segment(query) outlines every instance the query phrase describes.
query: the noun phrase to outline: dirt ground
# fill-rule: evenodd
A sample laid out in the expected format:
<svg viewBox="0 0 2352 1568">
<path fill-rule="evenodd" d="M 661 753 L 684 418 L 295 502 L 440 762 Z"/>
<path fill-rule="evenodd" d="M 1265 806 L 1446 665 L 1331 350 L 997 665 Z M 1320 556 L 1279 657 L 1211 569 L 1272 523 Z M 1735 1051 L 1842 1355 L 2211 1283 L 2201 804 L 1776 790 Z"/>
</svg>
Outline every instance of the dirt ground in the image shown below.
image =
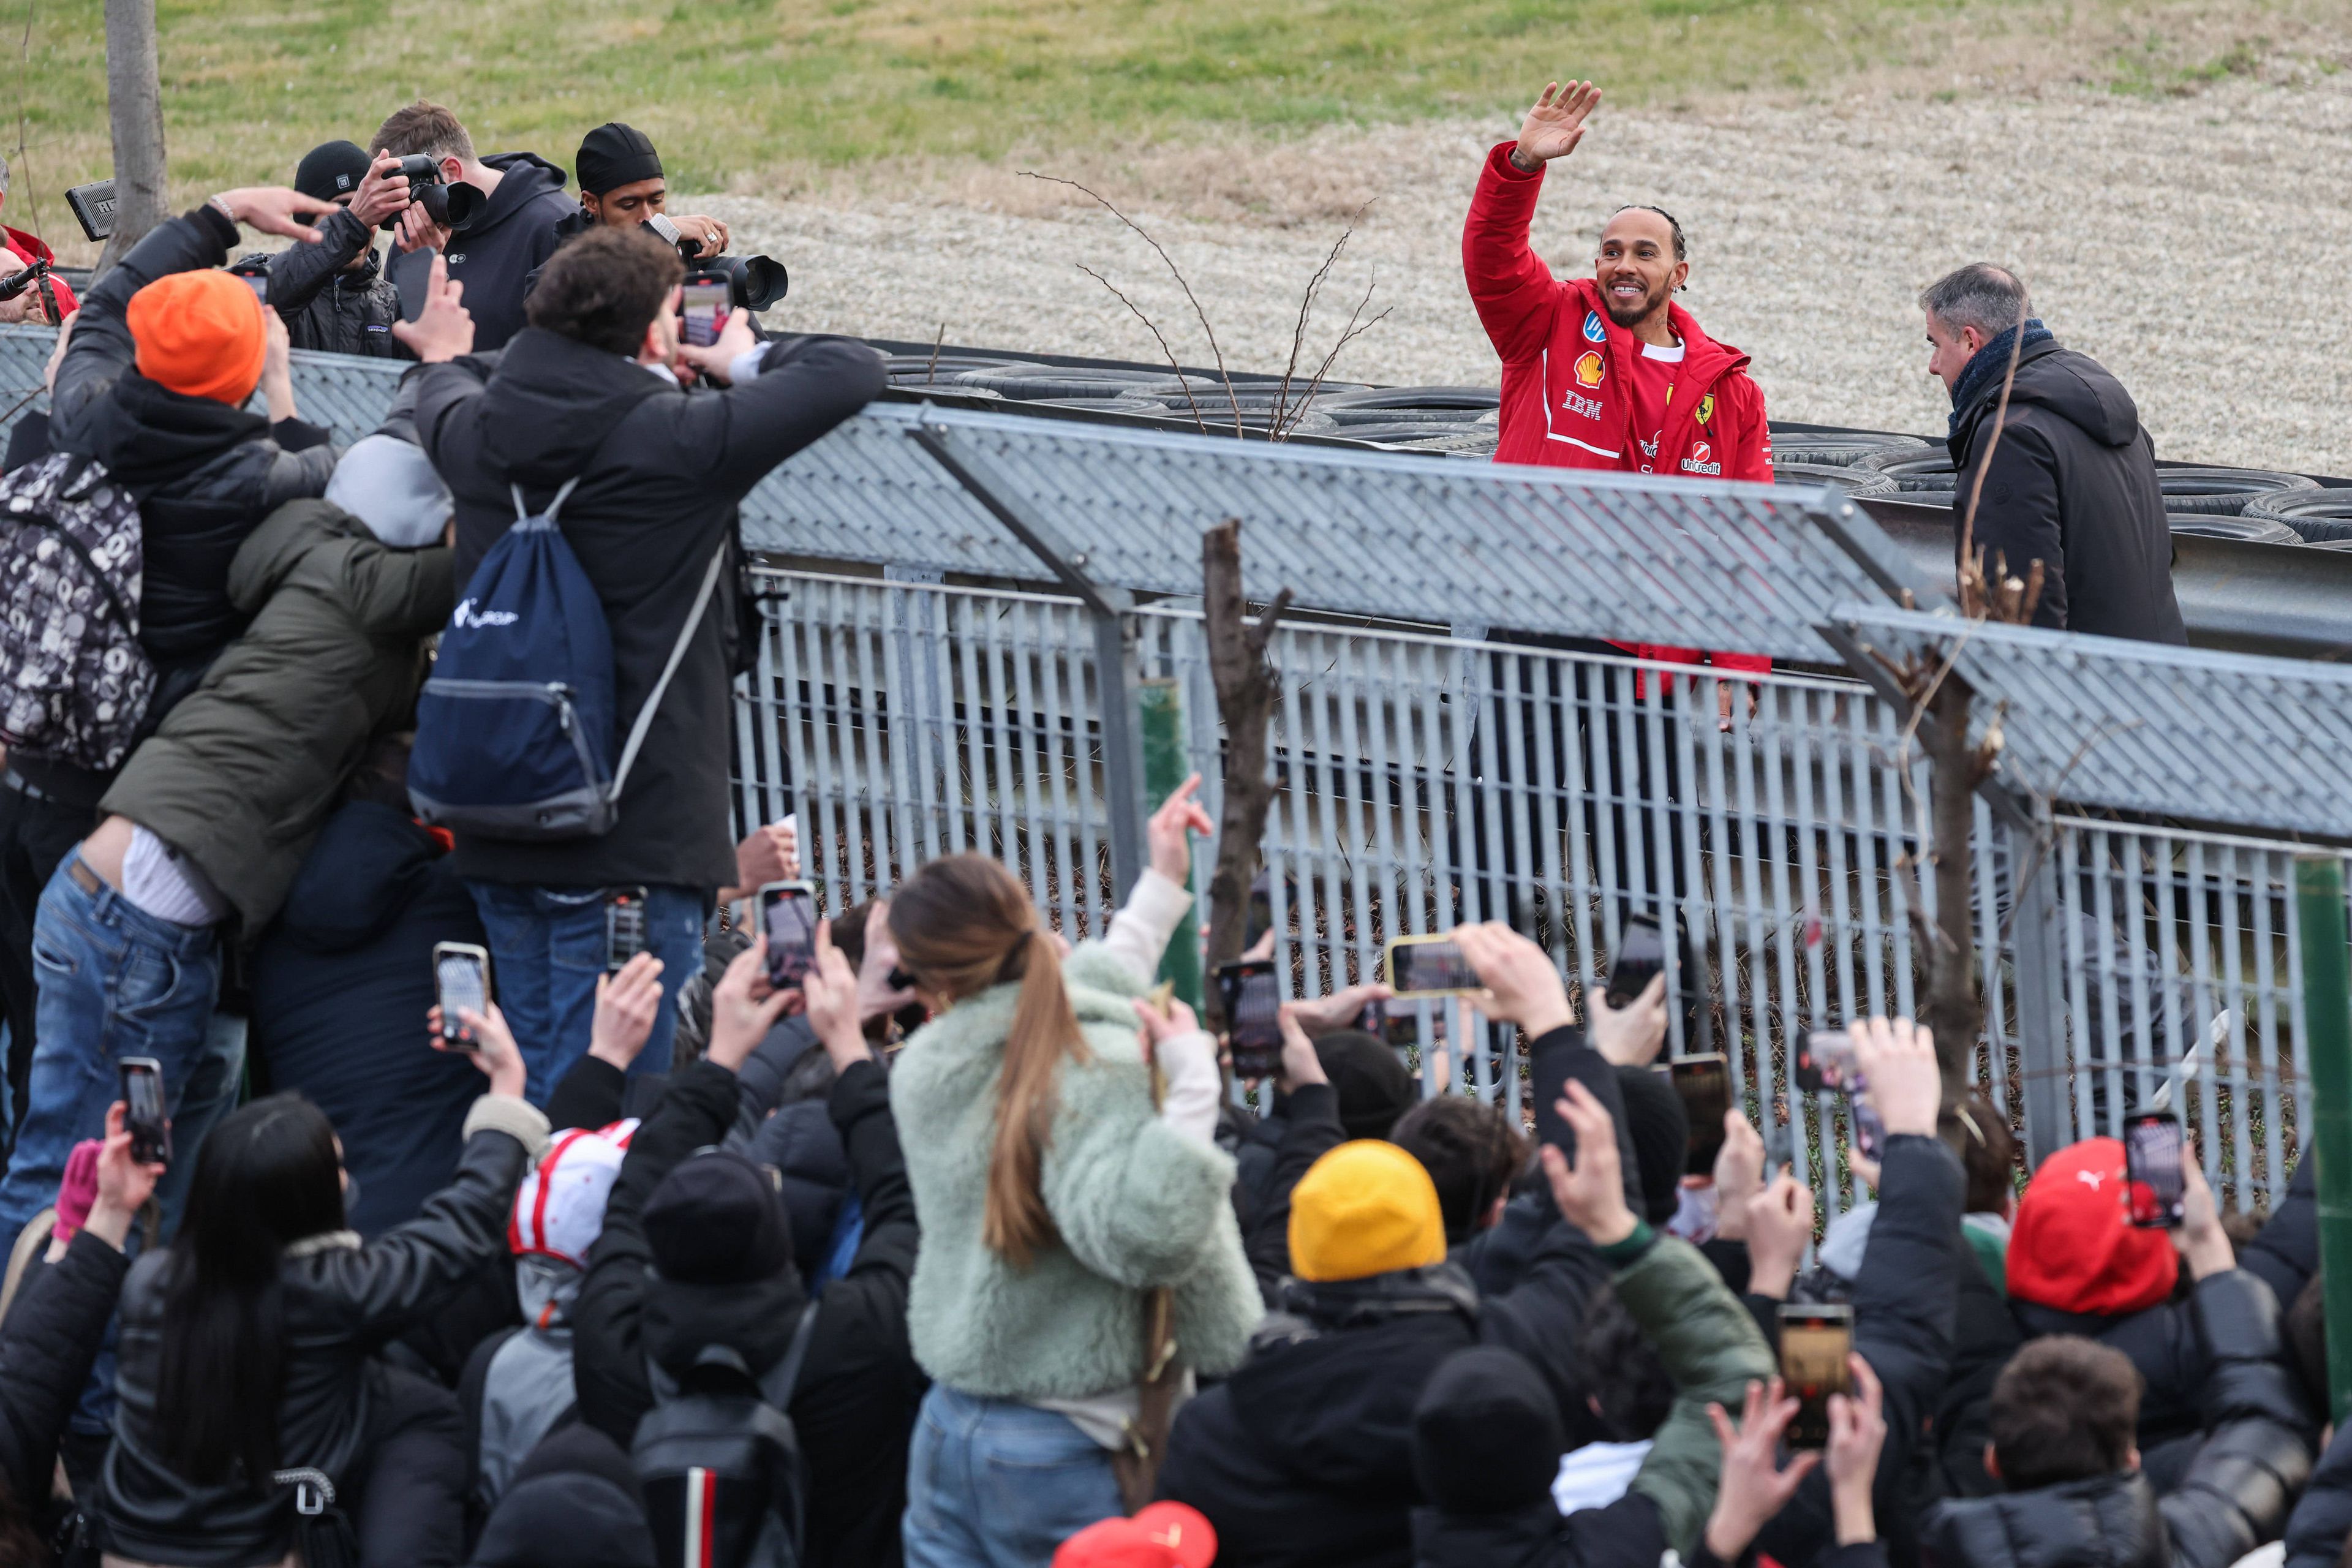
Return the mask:
<svg viewBox="0 0 2352 1568">
<path fill-rule="evenodd" d="M 1580 152 L 1554 172 L 1536 224 L 1538 247 L 1563 269 L 1586 268 L 1600 221 L 1622 202 L 1656 203 L 1681 218 L 1693 247 L 1687 306 L 1713 335 L 1745 349 L 1777 418 L 1940 432 L 1948 404 L 1927 375 L 1916 292 L 1941 271 L 1968 259 L 2001 259 L 2026 273 L 2045 322 L 2123 377 L 2165 458 L 2352 474 L 2352 73 L 2283 81 L 2229 79 L 2185 97 L 2136 98 L 2065 87 L 1998 96 L 1868 92 L 1826 105 L 1733 101 L 1675 112 L 1601 113 Z M 1460 284 L 1459 225 L 1484 151 L 1515 126 L 1460 124 L 1323 132 L 1290 144 L 1195 147 L 1060 163 L 1039 172 L 1084 177 L 1158 237 L 1185 274 L 1234 368 L 1280 371 L 1290 357 L 1301 292 L 1359 205 L 1370 202 L 1316 306 L 1301 363 L 1311 372 L 1369 287 L 1368 316 L 1387 311 L 1331 368 L 1335 380 L 1492 384 L 1496 366 Z M 789 264 L 794 290 L 771 324 L 1016 349 L 1159 359 L 1151 333 L 1083 264 L 1130 296 L 1187 363 L 1213 360 L 1200 323 L 1149 246 L 1082 195 L 1004 168 L 895 170 L 781 203 L 738 195 L 699 203 L 739 225 L 737 249 L 761 248 Z"/>
</svg>

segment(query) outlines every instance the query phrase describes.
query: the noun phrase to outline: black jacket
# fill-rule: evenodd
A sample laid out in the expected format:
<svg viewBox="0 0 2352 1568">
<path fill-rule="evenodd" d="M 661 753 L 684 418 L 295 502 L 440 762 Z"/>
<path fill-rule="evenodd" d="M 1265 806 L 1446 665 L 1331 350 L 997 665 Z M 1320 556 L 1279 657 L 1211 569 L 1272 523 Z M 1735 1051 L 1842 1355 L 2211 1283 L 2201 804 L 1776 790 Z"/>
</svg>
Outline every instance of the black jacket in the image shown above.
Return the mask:
<svg viewBox="0 0 2352 1568">
<path fill-rule="evenodd" d="M 422 444 L 457 498 L 457 578 L 461 585 L 516 517 L 509 485 L 520 484 L 531 506 L 544 506 L 565 480 L 580 478 L 559 521 L 604 608 L 614 644 L 617 728 L 625 733 L 659 676 L 716 551 L 733 546 L 737 504 L 771 469 L 866 404 L 885 384 L 880 357 L 861 343 L 806 337 L 771 346 L 757 379 L 728 392 L 686 395 L 661 375 L 620 356 L 534 327 L 518 336 L 488 375 L 463 360 L 422 370 L 415 422 Z M 680 885 L 715 890 L 735 877 L 730 775 L 733 611 L 725 578 L 654 719 L 622 798 L 619 824 L 605 837 L 543 845 L 459 837 L 458 868 L 468 879 L 549 886 Z"/>
<path fill-rule="evenodd" d="M 2144 1451 L 2200 1430 L 2200 1394 L 2210 1370 L 2189 1300 L 2167 1300 L 2129 1315 L 2113 1316 L 2069 1311 L 2012 1299 L 2009 1306 L 2026 1339 L 2063 1332 L 2092 1338 L 2124 1353 L 2139 1372 L 2143 1384 L 2138 1429 L 2138 1444 Z"/>
<path fill-rule="evenodd" d="M 130 1264 L 123 1252 L 86 1231 L 79 1232 L 57 1264 L 32 1261 L 0 1331 L 0 1476 L 17 1505 L 37 1517 L 50 1494 L 57 1445 L 89 1379 Z"/>
<path fill-rule="evenodd" d="M 485 1261 L 505 1255 L 509 1205 L 530 1158 L 522 1142 L 504 1131 L 484 1129 L 467 1142 L 455 1181 L 431 1200 L 418 1218 L 362 1247 L 355 1236 L 312 1237 L 313 1249 L 287 1257 L 280 1272 L 280 1308 L 287 1343 L 278 1420 L 281 1468 L 315 1467 L 338 1479 L 353 1474 L 373 1398 L 372 1359 L 386 1341 L 434 1313 L 463 1289 Z M 157 1453 L 158 1385 L 170 1249 L 148 1253 L 132 1268 L 121 1295 L 117 1384 L 120 1411 L 94 1510 L 107 1550 L 136 1561 L 202 1566 L 272 1561 L 288 1547 L 292 1494 L 236 1484 L 198 1485 L 174 1473 Z"/>
<path fill-rule="evenodd" d="M 2336 1568 L 2348 1539 L 2352 1539 L 2352 1422 L 2338 1426 L 2286 1525 L 2284 1568 Z"/>
<path fill-rule="evenodd" d="M 1451 1513 L 1425 1506 L 1412 1511 L 1412 1568 L 1656 1568 L 1667 1547 L 1655 1503 L 1642 1494 L 1630 1492 L 1604 1508 L 1580 1510 L 1564 1518 L 1549 1496 L 1513 1511 L 1489 1514 Z"/>
<path fill-rule="evenodd" d="M 52 396 L 51 439 L 56 450 L 96 458 L 138 498 L 142 520 L 142 644 L 158 667 L 158 687 L 143 722 L 151 731 L 246 623 L 227 591 L 230 565 L 246 538 L 284 501 L 323 495 L 336 458 L 321 430 L 294 419 L 273 427 L 264 416 L 213 400 L 173 393 L 138 373 L 126 312 L 131 297 L 148 283 L 169 274 L 220 266 L 238 237 L 236 224 L 207 205 L 150 231 L 85 297 Z M 107 780 L 61 764 L 11 756 L 17 773 L 54 796 L 94 805 Z"/>
<path fill-rule="evenodd" d="M 566 172 L 532 153 L 492 154 L 481 161 L 503 176 L 479 214 L 451 235 L 446 256 L 448 277 L 464 283 L 464 302 L 475 323 L 475 351 L 486 353 L 502 346 L 525 328 L 525 282 L 556 249 L 555 225 L 578 207 L 564 193 Z M 427 249 L 394 254 L 388 270 L 400 293 L 420 300 L 433 256 Z"/>
<path fill-rule="evenodd" d="M 1282 1564 L 1405 1565 L 1412 1556 L 1411 1510 L 1422 1499 L 1412 1465 L 1413 1412 L 1424 1384 L 1444 1357 L 1477 1342 L 1515 1350 L 1540 1369 L 1565 1416 L 1583 1411 L 1572 1359 L 1575 1331 L 1593 1288 L 1608 1279 L 1609 1267 L 1582 1237 L 1556 1218 L 1517 1289 L 1484 1300 L 1464 1269 L 1450 1264 L 1340 1284 L 1286 1286 L 1280 1314 L 1262 1329 L 1248 1362 L 1223 1383 L 1202 1392 L 1179 1412 L 1159 1480 L 1160 1495 L 1198 1507 L 1216 1527 L 1226 1568 Z"/>
<path fill-rule="evenodd" d="M 2188 638 L 2170 580 L 2172 547 L 2150 439 L 2127 391 L 2095 361 L 2048 340 L 2021 351 L 1999 443 L 1991 439 L 2002 382 L 1998 376 L 1956 419 L 1950 450 L 1959 475 L 1956 504 L 1964 507 L 1990 450 L 1973 532 L 1990 567 L 1997 552 L 2012 575 L 2024 576 L 2031 561 L 2042 561 L 2046 573 L 2034 625 L 2185 646 Z"/>
<path fill-rule="evenodd" d="M 318 243 L 299 242 L 264 258 L 269 267 L 268 302 L 285 322 L 292 348 L 373 357 L 415 359 L 414 353 L 391 333 L 392 325 L 401 320 L 399 292 L 383 273 L 374 247 L 376 232 L 346 210 L 329 216 L 317 226 L 322 237 Z M 365 254 L 362 265 L 347 270 L 349 263 Z"/>
<path fill-rule="evenodd" d="M 837 1079 L 827 1107 L 844 1140 L 865 1213 L 863 1239 L 847 1272 L 824 1287 L 814 1329 L 789 1408 L 810 1471 L 804 1561 L 815 1566 L 899 1562 L 909 1438 L 927 1382 L 914 1362 L 906 1325 L 907 1297 L 919 1234 L 883 1069 L 871 1062 L 855 1064 Z M 781 1360 L 804 1299 L 794 1270 L 757 1285 L 711 1291 L 664 1282 L 653 1271 L 640 1216 L 645 1203 L 667 1173 L 697 1149 L 720 1142 L 736 1118 L 737 1083 L 728 1069 L 704 1060 L 672 1073 L 660 1104 L 634 1135 L 574 1308 L 574 1377 L 581 1417 L 626 1447 L 653 1400 L 646 1363 L 687 1363 L 704 1344 L 724 1342 L 740 1351 L 756 1373 Z"/>
<path fill-rule="evenodd" d="M 2001 1489 L 1984 1468 L 1983 1453 L 1990 1437 L 1990 1394 L 2000 1372 L 2025 1340 L 2009 1304 L 1979 1264 L 1967 1241 L 1956 1235 L 1953 1244 L 1965 1253 L 1957 1278 L 1955 1331 L 1950 1373 L 1933 1405 L 1933 1473 L 1916 1500 L 1920 1507 L 1937 1496 L 1989 1496 Z"/>
<path fill-rule="evenodd" d="M 2210 1370 L 2200 1392 L 2205 1437 L 2180 1482 L 2159 1500 L 2146 1477 L 2135 1472 L 1985 1498 L 1946 1501 L 1930 1510 L 1921 1529 L 1924 1554 L 1934 1568 L 2222 1568 L 2282 1533 L 2294 1499 L 2311 1475 L 2311 1425 L 2290 1375 L 2278 1363 L 2277 1302 L 2265 1283 L 2241 1268 L 2199 1281 L 2190 1299 Z"/>
<path fill-rule="evenodd" d="M 1937 1138 L 1905 1134 L 1888 1139 L 1884 1152 L 1879 1206 L 1852 1291 L 1854 1351 L 1864 1356 L 1883 1384 L 1885 1436 L 1874 1489 L 1874 1506 L 1891 1559 L 1899 1563 L 1912 1559 L 1918 1449 L 1949 1373 L 1960 1269 L 1977 1268 L 1958 1234 L 1965 1199 L 1965 1176 L 1957 1155 Z M 1834 1533 L 1826 1473 L 1817 1469 L 1759 1535 L 1756 1548 L 1791 1568 L 1811 1564 L 1834 1548 Z"/>
<path fill-rule="evenodd" d="M 348 1216 L 352 1228 L 372 1237 L 415 1216 L 427 1198 L 448 1184 L 457 1165 L 464 1119 L 481 1086 L 480 1073 L 461 1056 L 432 1050 L 423 1021 L 435 998 L 431 950 L 440 941 L 482 944 L 487 941 L 471 899 L 433 837 L 391 805 L 362 800 L 344 805 L 326 823 L 289 890 L 279 918 L 260 941 L 247 972 L 252 998 L 249 1047 L 257 1093 L 298 1089 L 329 1116 L 343 1142 L 345 1163 L 360 1189 Z"/>
</svg>

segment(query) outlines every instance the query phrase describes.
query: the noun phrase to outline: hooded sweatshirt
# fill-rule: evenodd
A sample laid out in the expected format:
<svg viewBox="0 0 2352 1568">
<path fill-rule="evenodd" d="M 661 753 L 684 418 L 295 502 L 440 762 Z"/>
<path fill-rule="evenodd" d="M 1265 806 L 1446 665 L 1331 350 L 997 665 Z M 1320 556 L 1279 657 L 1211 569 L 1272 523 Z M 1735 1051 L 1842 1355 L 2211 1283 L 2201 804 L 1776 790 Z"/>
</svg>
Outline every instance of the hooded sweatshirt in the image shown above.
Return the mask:
<svg viewBox="0 0 2352 1568">
<path fill-rule="evenodd" d="M 567 176 L 562 168 L 531 153 L 512 153 L 484 157 L 483 163 L 500 172 L 502 177 L 480 213 L 453 232 L 446 254 L 448 276 L 465 284 L 464 302 L 475 323 L 474 351 L 483 353 L 500 347 L 525 326 L 525 283 L 556 248 L 555 226 L 577 206 L 564 193 Z M 394 255 L 388 271 L 404 301 L 422 300 L 432 254 L 423 249 Z"/>
<path fill-rule="evenodd" d="M 2172 548 L 2151 442 L 2127 391 L 2095 361 L 2029 331 L 2010 386 L 2006 416 L 1997 421 L 2011 342 L 2007 331 L 1985 345 L 1963 374 L 1949 440 L 1962 507 L 1984 473 L 1972 533 L 1990 567 L 2000 555 L 2011 575 L 2024 577 L 2034 560 L 2046 571 L 2034 625 L 2178 645 L 2188 642 L 2170 577 Z M 1979 374 L 1979 361 L 1995 367 L 1995 374 Z"/>
</svg>

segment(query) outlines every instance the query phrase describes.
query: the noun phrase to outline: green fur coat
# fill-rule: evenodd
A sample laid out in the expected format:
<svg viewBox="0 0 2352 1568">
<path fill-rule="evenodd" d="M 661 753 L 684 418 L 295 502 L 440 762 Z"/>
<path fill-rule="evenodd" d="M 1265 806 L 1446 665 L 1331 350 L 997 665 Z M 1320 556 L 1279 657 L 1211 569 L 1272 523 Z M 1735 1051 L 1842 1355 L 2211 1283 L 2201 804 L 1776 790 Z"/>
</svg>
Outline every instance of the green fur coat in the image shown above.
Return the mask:
<svg viewBox="0 0 2352 1568">
<path fill-rule="evenodd" d="M 1003 1040 L 1020 986 L 1005 983 L 949 1009 L 911 1037 L 891 1075 L 891 1099 L 922 1227 L 908 1314 L 915 1358 L 934 1380 L 970 1395 L 1021 1400 L 1083 1398 L 1135 1384 L 1143 1371 L 1142 1290 L 1174 1286 L 1178 1361 L 1203 1373 L 1221 1374 L 1240 1364 L 1263 1310 L 1230 1201 L 1233 1158 L 1174 1132 L 1158 1120 L 1138 1038 L 1135 978 L 1121 961 L 1090 942 L 1065 960 L 1065 980 L 1093 1059 L 1060 1064 L 1057 1113 L 1042 1163 L 1042 1194 L 1059 1236 L 1020 1269 L 983 1244 L 982 1221 Z"/>
</svg>

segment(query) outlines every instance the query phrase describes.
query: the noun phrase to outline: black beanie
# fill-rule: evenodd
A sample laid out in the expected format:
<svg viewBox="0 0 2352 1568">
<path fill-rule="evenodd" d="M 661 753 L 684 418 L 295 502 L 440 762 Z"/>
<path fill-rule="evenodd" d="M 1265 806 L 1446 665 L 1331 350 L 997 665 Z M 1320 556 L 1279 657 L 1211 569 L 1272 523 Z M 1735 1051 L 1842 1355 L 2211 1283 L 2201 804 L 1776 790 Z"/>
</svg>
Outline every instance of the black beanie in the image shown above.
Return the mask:
<svg viewBox="0 0 2352 1568">
<path fill-rule="evenodd" d="M 1635 1154 L 1646 1219 L 1654 1226 L 1664 1226 L 1676 1212 L 1687 1156 L 1689 1128 L 1687 1114 L 1667 1074 L 1651 1068 L 1620 1067 L 1617 1073 L 1626 1111 L 1628 1135 Z"/>
<path fill-rule="evenodd" d="M 1413 1410 L 1413 1469 L 1424 1495 L 1439 1509 L 1454 1513 L 1495 1514 L 1548 1500 L 1565 1444 L 1559 1415 L 1545 1377 L 1523 1356 L 1500 1347 L 1476 1346 L 1455 1352 L 1432 1376 Z"/>
<path fill-rule="evenodd" d="M 294 188 L 301 194 L 325 202 L 354 193 L 373 164 L 365 151 L 349 141 L 332 141 L 314 148 L 300 160 L 295 174 Z"/>
<path fill-rule="evenodd" d="M 1396 1122 L 1420 1098 L 1413 1079 L 1394 1048 L 1370 1034 L 1357 1030 L 1343 1030 L 1324 1035 L 1314 1041 L 1318 1057 L 1337 1096 L 1342 1127 L 1349 1140 L 1384 1140 Z"/>
<path fill-rule="evenodd" d="M 656 1552 L 640 1484 L 627 1454 L 609 1436 L 583 1423 L 555 1430 L 530 1452 L 508 1485 L 484 1527 L 472 1561 L 476 1568 L 655 1568 Z"/>
<path fill-rule="evenodd" d="M 656 1268 L 665 1279 L 679 1284 L 739 1285 L 770 1279 L 792 1264 L 793 1249 L 788 1224 L 770 1174 L 738 1152 L 714 1150 L 690 1157 L 664 1178 L 645 1205 L 643 1222 Z"/>
<path fill-rule="evenodd" d="M 633 127 L 618 122 L 607 122 L 586 133 L 576 156 L 576 172 L 581 192 L 601 195 L 625 184 L 663 176 L 661 161 L 649 138 Z"/>
</svg>

